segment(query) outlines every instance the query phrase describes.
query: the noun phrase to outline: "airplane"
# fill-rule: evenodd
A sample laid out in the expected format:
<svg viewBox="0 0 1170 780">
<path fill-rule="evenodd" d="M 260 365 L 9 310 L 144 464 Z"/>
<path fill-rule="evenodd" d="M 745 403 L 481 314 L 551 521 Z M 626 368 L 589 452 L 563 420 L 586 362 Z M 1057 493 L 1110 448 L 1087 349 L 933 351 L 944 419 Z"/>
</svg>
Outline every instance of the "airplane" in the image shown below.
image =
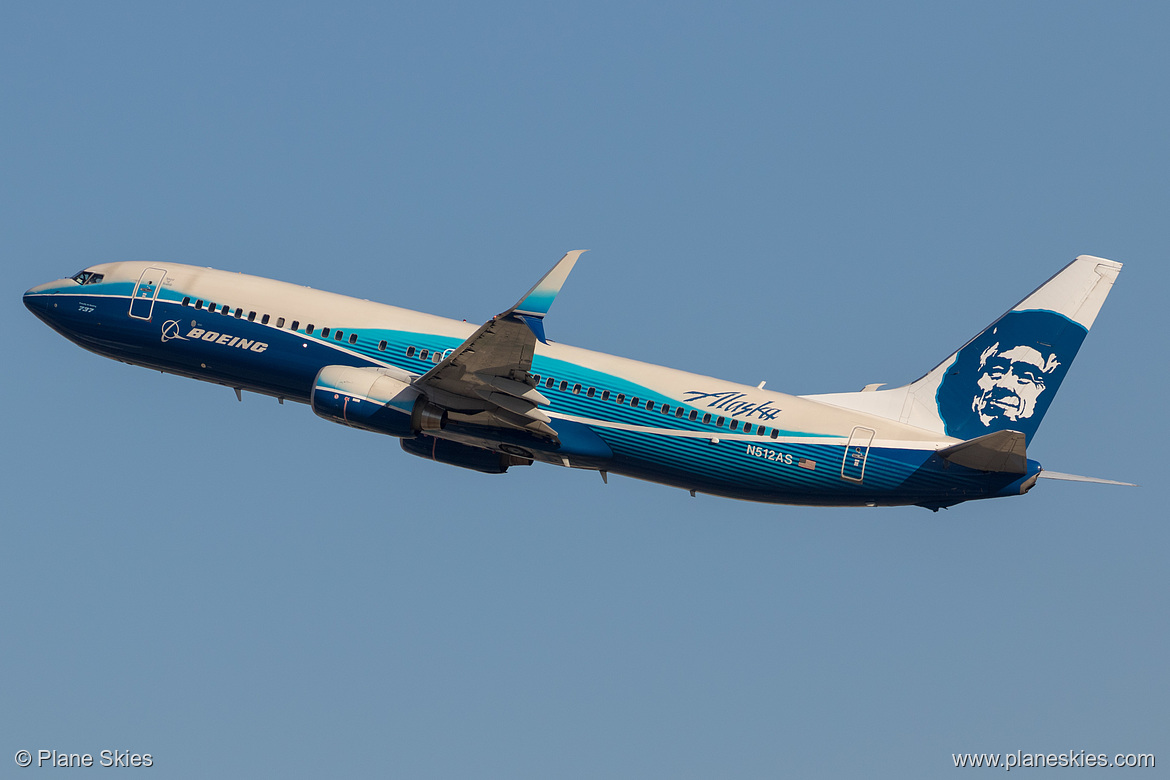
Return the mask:
<svg viewBox="0 0 1170 780">
<path fill-rule="evenodd" d="M 1087 254 L 1077 258 L 923 376 L 901 387 L 815 395 L 791 395 L 560 344 L 546 338 L 544 318 L 584 249 L 568 252 L 515 304 L 481 326 L 254 276 L 169 262 L 114 262 L 90 266 L 71 277 L 32 287 L 22 299 L 29 310 L 61 335 L 87 350 L 120 361 L 233 388 L 307 404 L 318 416 L 343 425 L 396 437 L 406 453 L 492 475 L 537 462 L 639 478 L 699 493 L 769 503 L 836 506 L 919 506 L 936 511 L 970 500 L 1026 494 L 1041 477 L 1112 484 L 1125 483 L 1046 471 L 1026 450 L 1123 265 Z"/>
</svg>

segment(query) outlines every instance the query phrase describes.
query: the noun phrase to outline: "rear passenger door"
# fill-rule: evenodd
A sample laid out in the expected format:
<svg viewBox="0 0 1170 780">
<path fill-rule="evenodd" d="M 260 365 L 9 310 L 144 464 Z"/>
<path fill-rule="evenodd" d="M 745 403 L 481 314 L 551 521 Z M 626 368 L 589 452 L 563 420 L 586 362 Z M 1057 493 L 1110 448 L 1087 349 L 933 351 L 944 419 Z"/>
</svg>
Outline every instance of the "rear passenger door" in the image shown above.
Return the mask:
<svg viewBox="0 0 1170 780">
<path fill-rule="evenodd" d="M 841 472 L 842 479 L 853 482 L 860 483 L 864 481 L 866 462 L 875 431 L 869 428 L 858 426 L 853 429 L 844 454 Z"/>
</svg>

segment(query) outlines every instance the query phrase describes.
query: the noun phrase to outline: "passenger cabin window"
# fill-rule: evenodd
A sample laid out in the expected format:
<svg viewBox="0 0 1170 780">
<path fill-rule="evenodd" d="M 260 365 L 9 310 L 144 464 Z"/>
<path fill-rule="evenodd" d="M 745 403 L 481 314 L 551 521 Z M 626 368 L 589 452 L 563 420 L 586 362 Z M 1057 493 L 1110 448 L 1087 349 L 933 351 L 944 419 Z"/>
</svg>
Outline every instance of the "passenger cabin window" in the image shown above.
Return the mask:
<svg viewBox="0 0 1170 780">
<path fill-rule="evenodd" d="M 555 380 L 553 377 L 548 377 L 545 381 L 546 388 L 551 388 L 554 386 Z"/>
<path fill-rule="evenodd" d="M 638 407 L 640 403 L 639 399 L 636 397 L 631 397 L 630 401 L 630 405 L 633 407 Z"/>
<path fill-rule="evenodd" d="M 568 385 L 567 380 L 563 380 L 560 382 L 559 389 L 562 391 L 566 391 L 568 387 Z"/>
<path fill-rule="evenodd" d="M 587 391 L 587 397 L 591 397 L 590 398 L 594 397 L 595 393 L 595 388 L 591 387 L 589 387 Z"/>
<path fill-rule="evenodd" d="M 646 403 L 646 409 L 650 411 L 653 411 L 655 407 L 655 403 L 651 400 L 647 400 Z"/>
<path fill-rule="evenodd" d="M 263 315 L 261 322 L 262 325 L 266 325 L 268 324 L 270 319 L 270 315 L 266 313 L 266 314 Z"/>
<path fill-rule="evenodd" d="M 580 383 L 574 384 L 574 385 L 572 390 L 573 394 L 580 394 L 582 387 Z"/>
<path fill-rule="evenodd" d="M 615 402 L 618 404 L 623 404 L 625 400 L 625 398 L 624 394 L 619 393 L 615 398 Z"/>
<path fill-rule="evenodd" d="M 238 319 L 242 317 L 243 312 L 242 308 L 237 307 L 234 313 L 234 317 Z"/>
<path fill-rule="evenodd" d="M 734 431 L 739 429 L 738 428 L 739 421 L 733 419 L 730 423 L 730 429 Z"/>
<path fill-rule="evenodd" d="M 705 413 L 702 421 L 704 425 L 710 424 L 711 420 L 711 414 L 709 413 Z"/>
<path fill-rule="evenodd" d="M 698 414 L 696 410 L 691 410 L 689 414 L 689 420 L 694 421 L 697 419 Z"/>
<path fill-rule="evenodd" d="M 601 400 L 605 401 L 609 399 L 610 395 L 610 391 L 606 390 L 604 390 L 601 395 Z"/>
<path fill-rule="evenodd" d="M 385 351 L 387 347 L 387 341 L 382 339 L 379 343 L 378 347 L 379 351 Z"/>
<path fill-rule="evenodd" d="M 182 305 L 184 306 L 188 306 L 191 300 L 189 296 L 185 296 L 182 300 Z"/>
<path fill-rule="evenodd" d="M 422 349 L 419 354 L 419 358 L 424 361 L 428 359 L 429 353 L 429 349 Z"/>
<path fill-rule="evenodd" d="M 671 411 L 670 405 L 666 404 L 662 404 L 661 411 L 664 415 L 669 415 Z"/>
<path fill-rule="evenodd" d="M 675 416 L 678 418 L 682 418 L 685 410 L 681 407 L 676 408 Z"/>
<path fill-rule="evenodd" d="M 751 423 L 745 423 L 743 429 L 745 433 L 751 433 L 753 429 L 753 427 Z"/>
<path fill-rule="evenodd" d="M 202 299 L 197 299 L 195 307 L 198 311 L 198 309 L 202 309 L 203 303 L 204 303 Z"/>
<path fill-rule="evenodd" d="M 779 434 L 779 433 L 778 429 L 774 428 L 773 428 L 770 435 L 772 439 L 777 439 Z"/>
<path fill-rule="evenodd" d="M 343 338 L 343 331 L 339 330 L 337 330 L 334 337 L 336 341 L 341 341 Z"/>
<path fill-rule="evenodd" d="M 307 324 L 306 327 L 306 334 L 312 335 L 314 331 L 314 325 L 312 324 Z"/>
<path fill-rule="evenodd" d="M 323 327 L 321 331 L 321 338 L 328 338 L 330 333 L 330 327 Z"/>
<path fill-rule="evenodd" d="M 285 318 L 281 317 L 279 317 L 276 322 L 276 328 L 283 328 L 285 322 Z"/>
<path fill-rule="evenodd" d="M 722 427 L 724 423 L 724 417 L 721 416 L 716 418 L 716 426 L 718 427 Z"/>
<path fill-rule="evenodd" d="M 299 321 L 298 321 L 293 320 L 291 324 L 291 328 L 294 332 L 299 330 Z"/>
<path fill-rule="evenodd" d="M 409 357 L 413 357 L 415 353 L 415 347 L 413 346 L 409 346 L 406 352 L 406 356 Z"/>
<path fill-rule="evenodd" d="M 349 340 L 348 340 L 350 344 L 355 344 L 357 341 L 357 335 L 356 333 L 352 333 L 349 338 Z"/>
<path fill-rule="evenodd" d="M 542 376 L 538 374 L 532 374 L 531 377 L 532 381 L 535 386 L 539 386 L 540 382 L 541 382 Z"/>
<path fill-rule="evenodd" d="M 250 311 L 247 318 L 249 322 L 253 322 L 255 321 L 256 313 L 255 311 Z"/>
<path fill-rule="evenodd" d="M 432 355 L 432 362 L 436 364 L 440 363 L 442 358 L 442 353 L 435 351 Z"/>
</svg>

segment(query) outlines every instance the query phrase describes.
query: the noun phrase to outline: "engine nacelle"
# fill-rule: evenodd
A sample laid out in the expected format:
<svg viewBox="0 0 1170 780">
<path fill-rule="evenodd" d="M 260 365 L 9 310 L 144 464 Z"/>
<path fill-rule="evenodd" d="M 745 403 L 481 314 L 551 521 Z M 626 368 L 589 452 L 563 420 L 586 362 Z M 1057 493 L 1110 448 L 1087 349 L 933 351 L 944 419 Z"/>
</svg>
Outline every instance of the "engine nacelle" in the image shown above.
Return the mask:
<svg viewBox="0 0 1170 780">
<path fill-rule="evenodd" d="M 446 411 L 430 403 L 425 395 L 409 384 L 407 374 L 398 375 L 385 369 L 332 365 L 322 368 L 316 377 L 311 395 L 311 405 L 314 412 L 323 418 L 348 426 L 399 437 L 412 437 L 421 431 L 438 430 L 446 426 Z"/>
<path fill-rule="evenodd" d="M 411 454 L 438 462 L 470 469 L 489 474 L 503 474 L 513 465 L 530 465 L 532 461 L 526 458 L 476 447 L 449 440 L 426 436 L 418 436 L 414 438 L 403 438 L 400 443 L 403 449 Z"/>
</svg>

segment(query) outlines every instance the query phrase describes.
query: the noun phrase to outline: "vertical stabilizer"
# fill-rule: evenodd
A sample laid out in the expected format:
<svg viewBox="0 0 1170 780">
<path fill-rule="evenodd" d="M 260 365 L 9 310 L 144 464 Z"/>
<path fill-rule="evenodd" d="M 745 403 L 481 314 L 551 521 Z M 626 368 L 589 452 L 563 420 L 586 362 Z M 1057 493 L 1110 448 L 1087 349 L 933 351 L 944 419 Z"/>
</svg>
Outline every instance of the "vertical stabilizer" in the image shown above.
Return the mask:
<svg viewBox="0 0 1170 780">
<path fill-rule="evenodd" d="M 908 385 L 890 390 L 806 396 L 812 400 L 870 413 L 965 440 L 1004 430 L 1020 431 L 1030 442 L 1122 267 L 1121 263 L 1085 255 L 1080 256 L 920 379 Z"/>
</svg>

